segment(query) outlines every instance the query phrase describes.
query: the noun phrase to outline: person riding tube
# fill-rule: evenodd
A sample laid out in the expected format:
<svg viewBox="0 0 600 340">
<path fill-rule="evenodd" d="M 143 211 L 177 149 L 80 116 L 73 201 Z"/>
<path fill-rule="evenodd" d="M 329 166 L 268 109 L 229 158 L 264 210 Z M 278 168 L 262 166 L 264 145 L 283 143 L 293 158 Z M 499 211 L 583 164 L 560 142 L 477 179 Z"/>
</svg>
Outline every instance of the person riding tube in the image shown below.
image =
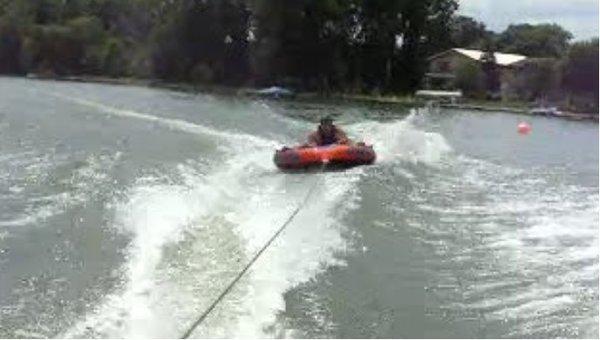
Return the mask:
<svg viewBox="0 0 600 340">
<path fill-rule="evenodd" d="M 320 124 L 315 132 L 311 133 L 308 138 L 308 143 L 304 146 L 309 147 L 326 146 L 334 144 L 351 144 L 350 140 L 342 129 L 337 126 L 333 124 L 333 119 L 329 116 L 328 116 L 321 119 Z"/>
</svg>

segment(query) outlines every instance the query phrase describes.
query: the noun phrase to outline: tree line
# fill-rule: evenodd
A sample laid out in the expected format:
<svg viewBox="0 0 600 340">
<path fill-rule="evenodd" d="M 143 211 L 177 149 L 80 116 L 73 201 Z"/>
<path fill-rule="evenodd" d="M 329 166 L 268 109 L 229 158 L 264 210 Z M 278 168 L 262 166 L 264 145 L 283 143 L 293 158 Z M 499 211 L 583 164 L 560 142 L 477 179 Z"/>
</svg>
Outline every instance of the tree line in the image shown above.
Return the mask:
<svg viewBox="0 0 600 340">
<path fill-rule="evenodd" d="M 500 33 L 489 32 L 483 24 L 471 18 L 457 15 L 458 1 L 452 0 L 136 0 L 0 0 L 0 73 L 8 74 L 87 75 L 102 75 L 114 77 L 156 78 L 171 81 L 238 86 L 263 86 L 277 84 L 301 90 L 328 92 L 380 92 L 409 93 L 420 87 L 426 70 L 428 56 L 452 47 L 493 48 L 500 51 L 520 53 L 530 56 L 559 58 L 569 65 L 566 83 L 574 89 L 589 91 L 594 85 L 597 93 L 597 41 L 570 44 L 571 34 L 557 25 L 515 25 Z M 596 68 L 596 80 L 588 78 L 589 68 Z M 595 52 L 596 62 L 590 62 Z"/>
</svg>

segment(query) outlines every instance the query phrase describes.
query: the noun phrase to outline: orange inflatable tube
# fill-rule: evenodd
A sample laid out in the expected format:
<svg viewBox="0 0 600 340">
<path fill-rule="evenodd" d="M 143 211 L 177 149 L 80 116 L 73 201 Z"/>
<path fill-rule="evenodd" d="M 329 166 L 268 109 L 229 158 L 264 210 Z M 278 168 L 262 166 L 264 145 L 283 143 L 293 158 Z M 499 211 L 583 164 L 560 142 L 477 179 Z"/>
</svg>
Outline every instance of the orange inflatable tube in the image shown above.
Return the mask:
<svg viewBox="0 0 600 340">
<path fill-rule="evenodd" d="M 376 155 L 372 147 L 361 143 L 354 145 L 342 145 L 336 144 L 328 146 L 286 148 L 276 151 L 274 158 L 275 165 L 281 169 L 299 169 L 326 164 L 349 166 L 371 164 L 375 161 Z"/>
</svg>

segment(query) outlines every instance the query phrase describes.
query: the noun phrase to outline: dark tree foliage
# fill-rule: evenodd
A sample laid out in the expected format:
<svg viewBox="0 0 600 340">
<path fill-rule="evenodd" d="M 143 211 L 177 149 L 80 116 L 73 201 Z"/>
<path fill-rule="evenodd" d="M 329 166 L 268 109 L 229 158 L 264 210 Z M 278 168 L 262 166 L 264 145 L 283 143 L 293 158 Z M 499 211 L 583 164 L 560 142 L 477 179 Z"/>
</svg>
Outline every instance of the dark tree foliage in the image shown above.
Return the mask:
<svg viewBox="0 0 600 340">
<path fill-rule="evenodd" d="M 0 21 L 0 73 L 5 74 L 19 74 L 23 72 L 23 67 L 21 58 L 22 50 L 22 40 L 17 28 L 9 23 Z"/>
<path fill-rule="evenodd" d="M 563 85 L 567 91 L 578 93 L 586 93 L 593 94 L 598 101 L 599 85 L 599 41 L 597 37 L 588 41 L 578 42 L 571 47 L 565 59 L 563 74 Z"/>
<path fill-rule="evenodd" d="M 597 90 L 597 79 L 589 76 L 598 65 L 592 61 L 597 54 L 597 44 L 575 45 L 569 50 L 570 33 L 555 25 L 513 25 L 499 35 L 487 31 L 484 25 L 470 18 L 456 15 L 458 0 L 145 0 L 0 0 L 0 73 L 40 73 L 52 75 L 86 74 L 116 77 L 129 76 L 211 84 L 264 86 L 278 84 L 301 90 L 348 92 L 411 92 L 419 87 L 427 66 L 427 56 L 454 47 L 485 48 L 486 42 L 495 41 L 497 50 L 541 57 L 564 57 L 564 86 L 571 91 L 580 92 Z M 493 62 L 489 62 L 484 76 L 490 89 L 495 89 Z"/>
<path fill-rule="evenodd" d="M 458 2 L 454 1 L 445 1 L 435 0 L 429 2 L 427 10 L 428 15 L 433 15 L 428 18 L 425 27 L 425 31 L 428 42 L 426 52 L 428 56 L 451 48 L 457 47 L 455 42 L 453 41 L 456 22 L 456 17 L 455 12 L 458 8 Z"/>
<path fill-rule="evenodd" d="M 457 6 L 456 0 L 182 0 L 177 1 L 163 0 L 1 0 L 0 5 L 0 55 L 3 73 L 32 72 L 55 74 L 100 74 L 112 76 L 126 76 L 153 77 L 171 80 L 236 85 L 250 84 L 265 85 L 276 83 L 285 84 L 301 89 L 328 91 L 409 91 L 418 87 L 426 66 L 426 55 L 451 47 L 450 29 Z"/>
<path fill-rule="evenodd" d="M 499 47 L 502 51 L 522 54 L 531 57 L 562 57 L 568 50 L 569 42 L 572 38 L 572 34 L 556 24 L 542 24 L 538 25 L 522 24 L 517 25 L 511 25 L 503 32 L 499 35 L 498 40 Z"/>
<path fill-rule="evenodd" d="M 475 48 L 480 49 L 485 42 L 493 39 L 494 33 L 487 30 L 485 24 L 477 21 L 472 18 L 464 16 L 455 16 L 451 26 L 451 35 L 450 39 L 452 47 L 469 48 Z"/>
<path fill-rule="evenodd" d="M 152 64 L 154 73 L 160 78 L 176 80 L 223 83 L 232 83 L 239 82 L 241 76 L 247 72 L 246 62 L 247 32 L 249 15 L 241 2 L 213 0 L 209 1 L 197 1 L 188 0 L 169 3 L 164 21 L 158 23 L 152 34 L 150 43 Z"/>
</svg>

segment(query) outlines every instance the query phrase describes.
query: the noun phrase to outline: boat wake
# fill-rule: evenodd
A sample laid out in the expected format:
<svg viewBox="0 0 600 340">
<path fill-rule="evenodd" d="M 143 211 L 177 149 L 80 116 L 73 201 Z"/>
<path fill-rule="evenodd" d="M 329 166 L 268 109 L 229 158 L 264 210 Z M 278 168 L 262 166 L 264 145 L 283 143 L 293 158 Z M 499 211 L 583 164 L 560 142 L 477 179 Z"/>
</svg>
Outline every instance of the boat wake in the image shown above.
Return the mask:
<svg viewBox="0 0 600 340">
<path fill-rule="evenodd" d="M 208 171 L 199 171 L 193 162 L 178 165 L 168 176 L 139 178 L 136 184 L 126 191 L 125 198 L 114 202 L 114 227 L 131 238 L 126 265 L 122 270 L 122 285 L 61 337 L 178 337 L 231 281 L 255 253 L 287 218 L 305 196 L 307 188 L 316 183 L 317 189 L 313 197 L 288 228 L 263 255 L 247 275 L 192 335 L 201 337 L 276 336 L 290 336 L 290 330 L 278 329 L 276 323 L 277 315 L 286 309 L 283 294 L 289 289 L 309 280 L 328 267 L 343 264 L 342 256 L 351 245 L 344 235 L 345 226 L 340 222 L 348 210 L 355 209 L 360 201 L 357 183 L 368 168 L 359 168 L 340 173 L 286 175 L 276 171 L 271 163 L 272 151 L 277 142 L 219 131 L 178 120 L 159 118 L 137 112 L 117 109 L 91 102 L 71 99 L 76 103 L 124 117 L 153 121 L 191 133 L 203 133 L 229 142 L 221 147 L 228 156 L 222 164 L 213 164 Z M 391 124 L 369 123 L 350 127 L 355 134 L 383 131 L 375 142 L 382 143 L 383 163 L 403 156 L 411 160 L 432 162 L 435 155 L 445 151 L 445 143 L 436 151 L 430 150 L 432 144 L 439 140 L 439 136 L 418 131 L 408 122 L 399 121 Z M 413 137 L 429 141 L 426 146 L 409 154 L 399 153 L 403 142 Z M 206 158 L 199 163 L 211 163 Z M 393 133 L 401 129 L 399 137 Z"/>
</svg>

